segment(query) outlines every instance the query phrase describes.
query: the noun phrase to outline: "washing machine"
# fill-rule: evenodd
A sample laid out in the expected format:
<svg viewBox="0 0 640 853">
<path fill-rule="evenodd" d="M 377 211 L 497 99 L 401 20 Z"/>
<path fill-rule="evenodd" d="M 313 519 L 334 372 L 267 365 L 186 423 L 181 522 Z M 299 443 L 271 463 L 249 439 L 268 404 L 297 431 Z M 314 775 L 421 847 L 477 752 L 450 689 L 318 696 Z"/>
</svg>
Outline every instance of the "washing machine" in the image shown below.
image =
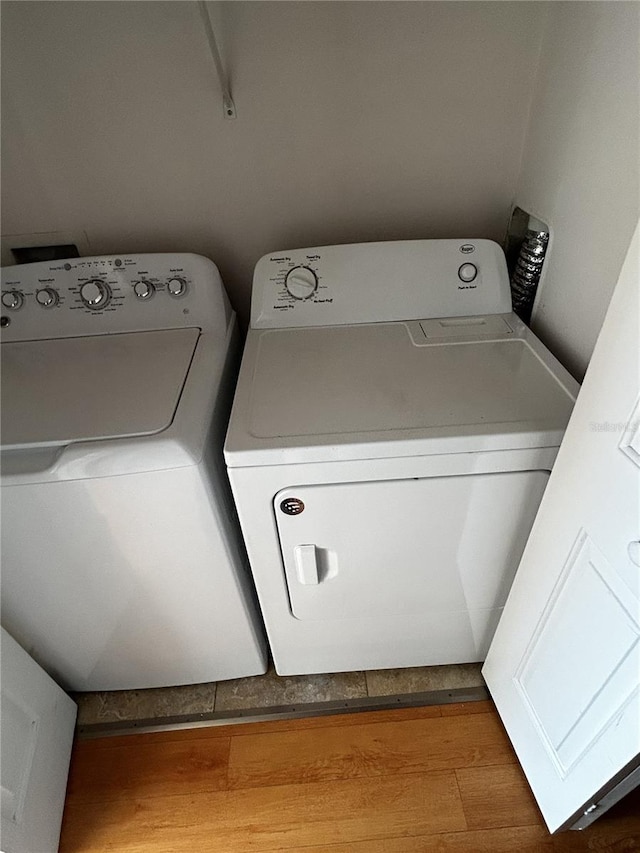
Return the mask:
<svg viewBox="0 0 640 853">
<path fill-rule="evenodd" d="M 251 321 L 225 444 L 226 461 L 276 668 L 281 675 L 473 662 L 483 660 L 507 596 L 577 394 L 578 384 L 513 312 L 505 259 L 500 246 L 488 240 L 428 240 L 333 246 L 271 253 L 259 260 L 254 274 Z"/>
<path fill-rule="evenodd" d="M 79 691 L 142 688 L 213 681 L 262 673 L 266 667 L 266 642 L 224 466 L 222 448 L 239 360 L 239 339 L 235 318 L 214 263 L 192 254 L 122 255 L 12 266 L 2 270 L 2 449 L 2 624 L 63 687 Z"/>
</svg>

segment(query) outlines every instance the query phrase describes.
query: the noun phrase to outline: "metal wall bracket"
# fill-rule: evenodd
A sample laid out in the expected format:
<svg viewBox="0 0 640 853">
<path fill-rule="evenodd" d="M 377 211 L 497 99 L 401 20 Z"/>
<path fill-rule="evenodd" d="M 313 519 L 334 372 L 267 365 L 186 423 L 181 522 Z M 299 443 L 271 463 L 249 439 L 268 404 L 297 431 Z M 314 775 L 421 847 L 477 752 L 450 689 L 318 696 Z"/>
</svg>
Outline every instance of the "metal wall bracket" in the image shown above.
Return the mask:
<svg viewBox="0 0 640 853">
<path fill-rule="evenodd" d="M 225 119 L 236 119 L 236 108 L 230 90 L 229 82 L 225 72 L 213 29 L 205 0 L 198 0 L 198 6 L 203 22 L 211 54 L 213 59 L 222 93 L 223 111 Z"/>
</svg>

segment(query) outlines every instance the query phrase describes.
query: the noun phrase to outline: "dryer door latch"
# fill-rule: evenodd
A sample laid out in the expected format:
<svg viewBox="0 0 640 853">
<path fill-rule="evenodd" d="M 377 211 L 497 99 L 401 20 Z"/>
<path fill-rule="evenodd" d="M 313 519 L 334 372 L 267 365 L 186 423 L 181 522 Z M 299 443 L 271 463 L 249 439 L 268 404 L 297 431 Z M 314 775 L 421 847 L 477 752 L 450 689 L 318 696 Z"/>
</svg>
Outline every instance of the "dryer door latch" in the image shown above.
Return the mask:
<svg viewBox="0 0 640 853">
<path fill-rule="evenodd" d="M 297 545 L 294 549 L 294 554 L 297 576 L 300 583 L 304 585 L 317 585 L 319 581 L 318 560 L 317 562 L 316 546 L 312 544 Z"/>
</svg>

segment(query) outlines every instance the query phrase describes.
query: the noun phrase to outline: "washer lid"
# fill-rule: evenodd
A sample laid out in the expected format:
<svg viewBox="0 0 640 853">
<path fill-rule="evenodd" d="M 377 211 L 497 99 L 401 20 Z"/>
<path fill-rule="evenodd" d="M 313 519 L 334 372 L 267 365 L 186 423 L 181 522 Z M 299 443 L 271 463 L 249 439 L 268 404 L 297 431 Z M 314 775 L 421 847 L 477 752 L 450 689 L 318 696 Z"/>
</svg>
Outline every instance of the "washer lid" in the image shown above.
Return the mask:
<svg viewBox="0 0 640 853">
<path fill-rule="evenodd" d="M 80 441 L 146 435 L 161 432 L 172 422 L 199 336 L 199 329 L 179 329 L 2 344 L 2 448 L 8 449 L 28 446 L 64 445 Z"/>
<path fill-rule="evenodd" d="M 404 322 L 369 325 L 251 332 L 252 345 L 243 365 L 226 447 L 228 465 L 263 464 L 276 461 L 297 461 L 456 452 L 558 445 L 573 407 L 574 397 L 562 380 L 564 371 L 532 335 L 532 345 L 523 337 L 416 344 Z M 428 440 L 430 446 L 416 447 L 416 442 Z M 379 453 L 372 445 L 384 443 Z"/>
</svg>

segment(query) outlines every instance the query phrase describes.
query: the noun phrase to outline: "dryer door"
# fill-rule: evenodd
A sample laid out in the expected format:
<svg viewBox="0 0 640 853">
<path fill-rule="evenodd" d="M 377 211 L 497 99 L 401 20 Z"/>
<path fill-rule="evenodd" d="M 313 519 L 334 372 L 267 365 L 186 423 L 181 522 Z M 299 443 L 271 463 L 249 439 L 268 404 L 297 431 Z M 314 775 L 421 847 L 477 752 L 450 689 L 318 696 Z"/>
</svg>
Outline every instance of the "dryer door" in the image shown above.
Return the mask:
<svg viewBox="0 0 640 853">
<path fill-rule="evenodd" d="M 428 620 L 430 614 L 468 612 L 475 650 L 487 647 L 495 623 L 494 610 L 503 606 L 548 478 L 546 470 L 307 486 L 280 491 L 274 502 L 292 614 L 300 620 L 370 619 L 377 640 L 390 641 L 403 624 L 396 617 L 413 615 Z"/>
</svg>

